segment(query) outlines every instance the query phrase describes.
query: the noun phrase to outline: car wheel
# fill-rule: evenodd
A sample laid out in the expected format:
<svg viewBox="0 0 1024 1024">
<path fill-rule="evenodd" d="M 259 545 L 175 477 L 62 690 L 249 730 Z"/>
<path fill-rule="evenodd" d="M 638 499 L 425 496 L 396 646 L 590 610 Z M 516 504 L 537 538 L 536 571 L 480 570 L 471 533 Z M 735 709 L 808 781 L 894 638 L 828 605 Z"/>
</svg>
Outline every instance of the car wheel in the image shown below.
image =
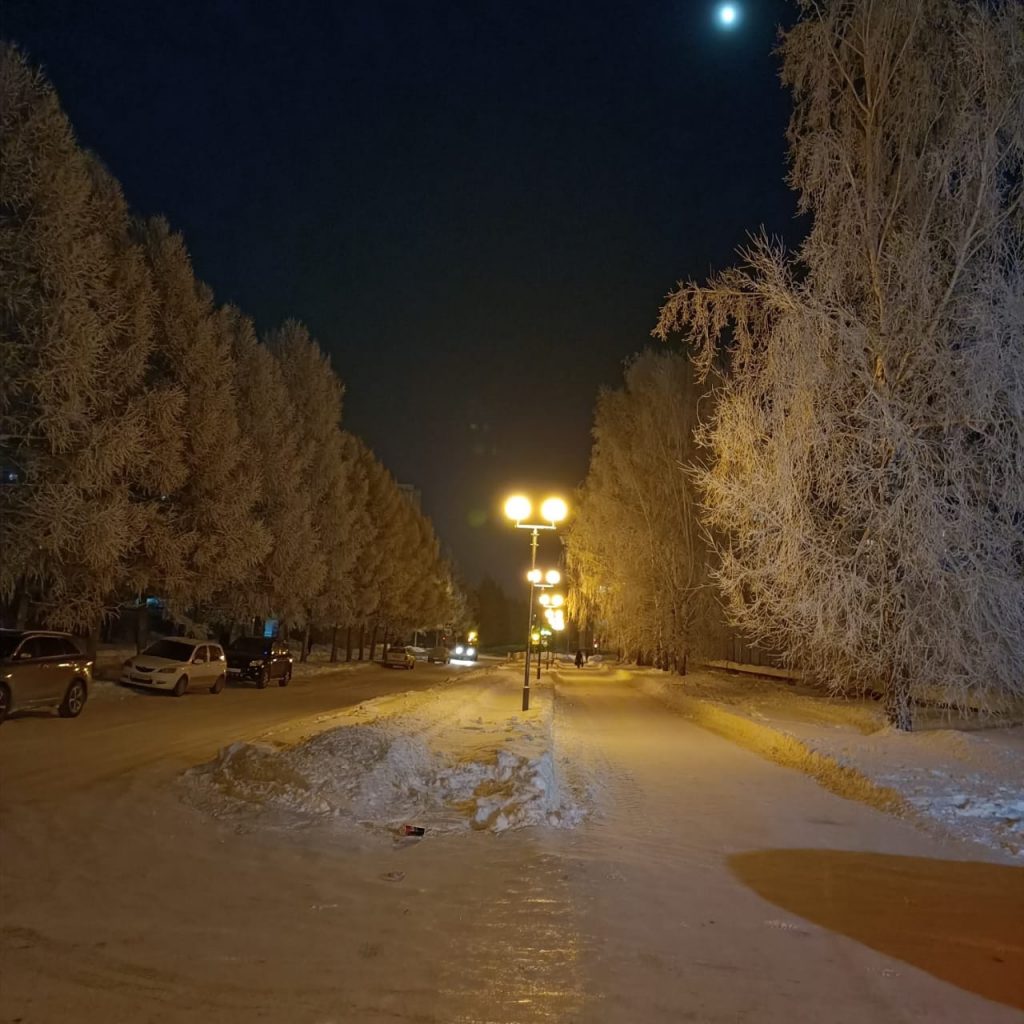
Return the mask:
<svg viewBox="0 0 1024 1024">
<path fill-rule="evenodd" d="M 263 667 L 260 671 L 256 681 L 257 688 L 264 689 L 267 685 L 269 674 L 267 668 Z"/>
<path fill-rule="evenodd" d="M 173 696 L 180 697 L 184 695 L 188 686 L 188 681 L 187 676 L 183 675 L 177 681 L 172 691 Z"/>
<path fill-rule="evenodd" d="M 10 691 L 6 685 L 0 683 L 0 724 L 6 719 L 11 707 L 11 702 Z"/>
<path fill-rule="evenodd" d="M 219 694 L 224 688 L 226 680 L 226 676 L 222 673 L 210 688 L 210 694 Z"/>
<path fill-rule="evenodd" d="M 279 681 L 279 687 L 285 687 L 290 683 L 292 675 L 292 670 L 290 666 L 280 678 Z"/>
<path fill-rule="evenodd" d="M 87 697 L 87 691 L 84 683 L 79 679 L 75 679 L 71 683 L 58 710 L 60 716 L 66 718 L 76 718 L 84 708 Z"/>
</svg>

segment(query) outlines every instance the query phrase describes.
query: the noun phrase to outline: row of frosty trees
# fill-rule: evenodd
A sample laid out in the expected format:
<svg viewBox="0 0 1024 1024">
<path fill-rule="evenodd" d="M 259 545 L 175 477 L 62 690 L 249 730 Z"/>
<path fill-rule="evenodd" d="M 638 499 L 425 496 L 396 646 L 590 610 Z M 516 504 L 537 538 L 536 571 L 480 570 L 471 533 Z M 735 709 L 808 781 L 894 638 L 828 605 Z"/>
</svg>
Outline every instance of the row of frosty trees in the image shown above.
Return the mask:
<svg viewBox="0 0 1024 1024">
<path fill-rule="evenodd" d="M 6 479 L 0 490 L 0 593 L 10 616 L 95 635 L 104 617 L 147 594 L 160 595 L 180 621 L 232 630 L 272 616 L 296 630 L 329 629 L 348 628 L 349 658 L 353 627 L 398 631 L 458 620 L 465 606 L 430 525 L 364 444 L 340 428 L 342 388 L 327 359 L 302 325 L 290 321 L 261 340 L 240 310 L 216 305 L 210 290 L 195 278 L 183 240 L 161 219 L 141 220 L 130 215 L 117 182 L 77 142 L 51 85 L 15 49 L 0 50 L 0 93 L 3 97 L 0 196 L 0 286 L 2 297 L 2 379 L 0 383 L 0 443 Z"/>
<path fill-rule="evenodd" d="M 724 617 L 747 638 L 782 654 L 837 692 L 879 692 L 895 726 L 911 729 L 915 702 L 925 700 L 963 709 L 1024 697 L 1024 6 L 1014 2 L 965 3 L 958 0 L 803 0 L 799 22 L 782 38 L 783 81 L 793 93 L 788 176 L 811 227 L 796 253 L 764 237 L 753 239 L 740 265 L 703 284 L 685 283 L 667 297 L 654 334 L 664 340 L 681 334 L 686 352 L 642 353 L 627 366 L 624 389 L 603 393 L 597 405 L 591 466 L 568 545 L 575 611 L 631 650 L 684 670 L 687 657 L 715 645 Z"/>
</svg>

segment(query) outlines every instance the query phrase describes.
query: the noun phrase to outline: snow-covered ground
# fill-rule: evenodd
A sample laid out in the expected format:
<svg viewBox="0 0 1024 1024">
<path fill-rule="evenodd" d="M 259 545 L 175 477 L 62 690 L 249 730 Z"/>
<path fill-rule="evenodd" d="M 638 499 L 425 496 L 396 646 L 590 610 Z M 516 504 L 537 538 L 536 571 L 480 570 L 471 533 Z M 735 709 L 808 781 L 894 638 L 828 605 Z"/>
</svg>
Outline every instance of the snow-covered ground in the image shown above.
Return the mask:
<svg viewBox="0 0 1024 1024">
<path fill-rule="evenodd" d="M 316 823 L 400 833 L 406 824 L 423 828 L 430 836 L 477 829 L 495 832 L 532 825 L 574 826 L 584 814 L 580 801 L 563 780 L 555 755 L 551 690 L 537 692 L 529 713 L 515 713 L 506 676 L 476 674 L 471 681 L 371 700 L 331 718 L 330 727 L 296 744 L 236 743 L 222 750 L 213 762 L 191 769 L 183 780 L 191 803 L 219 817 L 234 816 L 272 826 L 291 827 Z"/>
<path fill-rule="evenodd" d="M 704 670 L 681 678 L 658 672 L 632 670 L 630 675 L 641 689 L 682 710 L 697 721 L 774 759 L 809 772 L 832 790 L 911 817 L 954 836 L 1024 857 L 1024 727 L 1019 718 L 1001 726 L 991 719 L 979 721 L 920 711 L 914 733 L 901 733 L 886 724 L 880 703 L 868 700 L 834 700 L 808 688 L 766 678 Z"/>
<path fill-rule="evenodd" d="M 0 872 L 1 1019 L 99 1024 L 115 1021 L 325 1024 L 330 1021 L 486 1021 L 494 1024 L 698 1022 L 1016 1024 L 1024 1007 L 1024 871 L 1009 853 L 928 833 L 913 822 L 833 794 L 836 774 L 780 770 L 734 723 L 760 729 L 780 751 L 808 749 L 773 726 L 769 706 L 819 736 L 836 725 L 868 739 L 878 728 L 854 706 L 823 707 L 782 692 L 749 712 L 758 681 L 745 679 L 676 695 L 715 714 L 689 721 L 637 687 L 664 687 L 664 676 L 568 665 L 545 674 L 525 715 L 519 709 L 521 677 L 517 668 L 424 666 L 413 672 L 368 671 L 300 680 L 290 688 L 101 704 L 74 721 L 28 714 L 5 724 L 0 750 L 0 817 L 5 843 Z M 423 839 L 403 836 L 405 824 L 424 827 Z M 716 715 L 730 715 L 730 743 Z"/>
<path fill-rule="evenodd" d="M 559 760 L 553 691 L 546 686 L 535 691 L 530 714 L 509 714 L 509 680 L 500 674 L 482 680 L 369 701 L 330 719 L 327 729 L 296 743 L 233 743 L 214 760 L 191 770 L 183 781 L 191 803 L 219 817 L 237 817 L 278 828 L 320 824 L 397 832 L 406 824 L 423 826 L 432 835 L 472 830 L 503 830 L 541 824 L 570 827 L 581 822 L 602 782 L 576 763 L 570 783 L 565 759 Z M 1024 726 L 979 729 L 959 720 L 923 720 L 917 731 L 906 735 L 889 727 L 877 702 L 834 701 L 813 691 L 773 680 L 714 671 L 680 676 L 591 665 L 585 672 L 624 674 L 646 692 L 684 711 L 696 721 L 778 762 L 805 770 L 829 789 L 962 838 L 1024 857 Z"/>
</svg>

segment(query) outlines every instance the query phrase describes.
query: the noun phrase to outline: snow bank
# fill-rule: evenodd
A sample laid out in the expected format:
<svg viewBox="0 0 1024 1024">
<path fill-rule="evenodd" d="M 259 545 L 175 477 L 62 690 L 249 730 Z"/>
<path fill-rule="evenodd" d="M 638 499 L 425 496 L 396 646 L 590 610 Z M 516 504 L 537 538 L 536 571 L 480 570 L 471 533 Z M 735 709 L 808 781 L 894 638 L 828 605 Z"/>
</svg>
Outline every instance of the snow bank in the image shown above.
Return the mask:
<svg viewBox="0 0 1024 1024">
<path fill-rule="evenodd" d="M 426 827 L 428 835 L 481 830 L 496 832 L 536 825 L 571 827 L 583 819 L 583 809 L 562 779 L 553 750 L 550 695 L 527 715 L 518 718 L 507 715 L 518 695 L 505 673 L 494 679 L 407 694 L 397 703 L 393 697 L 363 703 L 346 715 L 346 723 L 286 748 L 257 743 L 237 743 L 222 750 L 214 762 L 189 770 L 183 780 L 192 803 L 217 816 L 244 816 L 277 826 L 292 827 L 322 821 L 393 831 L 408 823 Z"/>
<path fill-rule="evenodd" d="M 901 813 L 948 834 L 1024 857 L 1024 727 L 969 728 L 969 722 L 924 719 L 917 732 L 903 733 L 888 726 L 878 702 L 829 699 L 816 692 L 768 680 L 739 679 L 721 672 L 698 672 L 682 678 L 635 671 L 631 675 L 642 689 L 684 712 L 695 721 L 775 761 L 807 772 L 830 790 L 894 813 Z"/>
</svg>

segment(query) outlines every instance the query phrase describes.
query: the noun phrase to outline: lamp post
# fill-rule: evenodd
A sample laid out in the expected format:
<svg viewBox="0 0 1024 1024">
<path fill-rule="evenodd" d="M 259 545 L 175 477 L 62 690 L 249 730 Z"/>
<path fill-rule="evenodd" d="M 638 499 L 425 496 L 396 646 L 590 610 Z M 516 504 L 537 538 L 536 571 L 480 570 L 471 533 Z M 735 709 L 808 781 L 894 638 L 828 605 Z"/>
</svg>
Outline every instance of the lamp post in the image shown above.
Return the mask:
<svg viewBox="0 0 1024 1024">
<path fill-rule="evenodd" d="M 504 510 L 506 515 L 518 529 L 527 529 L 531 531 L 531 567 L 528 576 L 530 591 L 527 643 L 524 661 L 524 678 L 522 704 L 522 711 L 529 711 L 530 697 L 530 658 L 533 629 L 533 608 L 534 592 L 536 588 L 553 586 L 561 579 L 556 569 L 544 574 L 535 567 L 540 530 L 556 530 L 558 524 L 566 518 L 569 511 L 565 501 L 557 497 L 548 497 L 540 506 L 540 522 L 525 522 L 531 517 L 533 510 L 531 501 L 523 495 L 514 495 L 505 501 Z M 538 671 L 540 657 L 538 649 Z"/>
</svg>

